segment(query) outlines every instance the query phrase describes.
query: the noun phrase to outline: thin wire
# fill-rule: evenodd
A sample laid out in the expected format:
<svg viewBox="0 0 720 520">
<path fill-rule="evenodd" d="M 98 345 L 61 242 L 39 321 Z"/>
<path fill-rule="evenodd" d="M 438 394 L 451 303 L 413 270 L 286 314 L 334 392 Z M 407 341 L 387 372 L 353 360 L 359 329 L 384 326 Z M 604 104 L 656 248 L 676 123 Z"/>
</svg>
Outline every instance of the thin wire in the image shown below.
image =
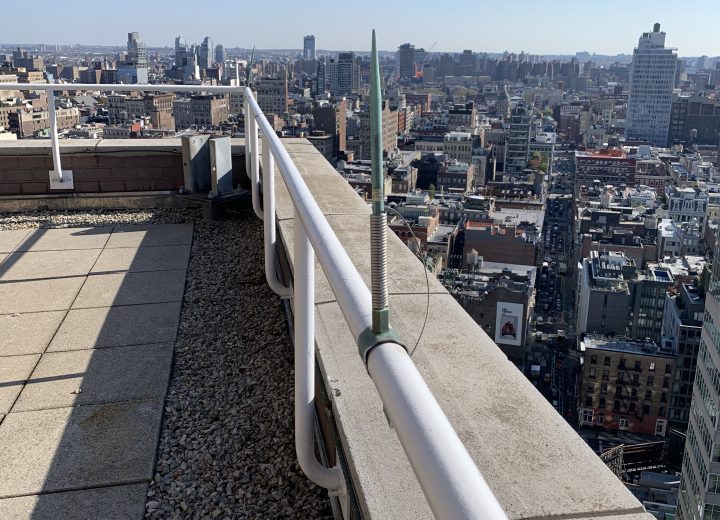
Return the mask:
<svg viewBox="0 0 720 520">
<path fill-rule="evenodd" d="M 424 320 L 419 335 L 415 344 L 409 354 L 411 358 L 416 350 L 424 333 L 429 318 L 430 298 L 430 285 L 428 271 L 426 266 L 427 254 L 423 256 L 419 254 L 420 250 L 414 255 L 420 260 L 422 264 L 426 282 L 426 307 Z M 396 210 L 386 204 L 385 208 L 399 217 L 403 222 L 411 234 L 416 243 L 420 243 L 406 218 Z"/>
</svg>

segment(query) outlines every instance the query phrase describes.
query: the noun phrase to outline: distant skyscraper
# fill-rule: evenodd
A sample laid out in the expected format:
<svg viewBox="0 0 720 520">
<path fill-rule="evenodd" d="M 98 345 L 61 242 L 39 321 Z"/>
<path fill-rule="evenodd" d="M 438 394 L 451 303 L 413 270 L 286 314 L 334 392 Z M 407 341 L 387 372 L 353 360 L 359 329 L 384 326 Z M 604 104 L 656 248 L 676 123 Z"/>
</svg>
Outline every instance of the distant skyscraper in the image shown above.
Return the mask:
<svg viewBox="0 0 720 520">
<path fill-rule="evenodd" d="M 175 39 L 175 65 L 179 68 L 184 66 L 185 62 L 185 58 L 187 51 L 187 43 L 182 35 L 178 35 Z"/>
<path fill-rule="evenodd" d="M 400 45 L 398 52 L 399 72 L 400 79 L 414 77 L 415 71 L 415 50 L 414 46 L 408 43 Z"/>
<path fill-rule="evenodd" d="M 137 32 L 128 33 L 127 52 L 127 56 L 118 66 L 117 78 L 118 82 L 125 84 L 144 84 L 148 83 L 148 68 L 145 44 L 140 38 Z"/>
<path fill-rule="evenodd" d="M 227 59 L 227 54 L 225 49 L 223 45 L 219 44 L 215 47 L 215 61 L 218 63 L 222 63 L 226 61 Z"/>
<path fill-rule="evenodd" d="M 511 113 L 509 135 L 505 148 L 504 171 L 509 174 L 521 174 L 526 167 L 529 158 L 528 153 L 530 130 L 530 115 L 525 107 L 520 103 Z"/>
<path fill-rule="evenodd" d="M 656 146 L 667 146 L 672 102 L 672 95 L 678 58 L 676 52 L 670 48 L 665 48 L 665 33 L 660 31 L 660 24 L 656 23 L 651 33 L 643 33 L 639 40 L 638 46 L 634 51 L 630 74 L 630 88 L 626 128 L 626 135 L 631 139 L 646 140 Z"/>
<path fill-rule="evenodd" d="M 200 68 L 210 68 L 213 64 L 213 44 L 212 39 L 207 35 L 200 46 L 200 50 L 198 58 L 198 64 Z"/>
<path fill-rule="evenodd" d="M 330 91 L 335 96 L 345 96 L 358 91 L 359 85 L 360 69 L 353 52 L 340 52 L 337 61 L 331 61 L 327 66 L 327 72 L 329 76 Z"/>
<path fill-rule="evenodd" d="M 311 61 L 316 59 L 315 43 L 315 39 L 314 35 L 308 35 L 304 37 L 303 54 L 303 60 L 307 61 Z"/>
<path fill-rule="evenodd" d="M 702 329 L 690 411 L 688 428 L 682 467 L 682 477 L 679 492 L 679 501 L 678 518 L 685 520 L 696 519 L 713 519 L 720 518 L 720 460 L 720 425 L 717 420 L 720 409 L 719 387 L 720 375 L 720 295 L 720 264 L 717 260 L 720 256 L 720 251 L 716 246 L 715 259 L 712 266 L 709 289 L 706 293 L 705 312 Z"/>
</svg>

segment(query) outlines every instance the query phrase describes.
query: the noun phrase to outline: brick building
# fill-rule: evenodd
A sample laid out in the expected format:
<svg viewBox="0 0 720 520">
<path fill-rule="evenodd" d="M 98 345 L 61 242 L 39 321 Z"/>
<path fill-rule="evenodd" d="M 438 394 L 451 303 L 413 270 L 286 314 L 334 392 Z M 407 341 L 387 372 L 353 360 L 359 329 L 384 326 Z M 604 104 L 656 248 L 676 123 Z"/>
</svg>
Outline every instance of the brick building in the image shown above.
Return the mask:
<svg viewBox="0 0 720 520">
<path fill-rule="evenodd" d="M 644 342 L 593 335 L 586 335 L 579 344 L 582 367 L 580 381 L 579 425 L 614 430 L 620 430 L 644 434 L 664 436 L 666 431 L 671 388 L 675 359 L 671 352 L 660 350 L 654 342 Z"/>
</svg>

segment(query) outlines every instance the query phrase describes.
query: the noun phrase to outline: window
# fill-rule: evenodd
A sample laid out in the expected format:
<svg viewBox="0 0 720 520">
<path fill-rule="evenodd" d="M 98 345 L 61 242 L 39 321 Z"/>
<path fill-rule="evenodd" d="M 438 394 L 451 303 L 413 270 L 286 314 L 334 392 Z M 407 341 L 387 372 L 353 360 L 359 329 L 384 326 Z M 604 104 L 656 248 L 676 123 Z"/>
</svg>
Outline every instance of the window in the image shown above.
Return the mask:
<svg viewBox="0 0 720 520">
<path fill-rule="evenodd" d="M 708 480 L 708 491 L 714 493 L 720 493 L 720 474 L 716 474 L 710 473 Z"/>
<path fill-rule="evenodd" d="M 639 385 L 639 374 L 633 374 L 632 379 L 632 383 L 637 385 L 638 383 Z"/>
<path fill-rule="evenodd" d="M 606 366 L 610 366 L 611 362 L 611 358 L 609 356 L 605 356 L 604 359 L 604 365 Z"/>
<path fill-rule="evenodd" d="M 616 389 L 616 397 L 621 398 L 623 394 L 623 387 L 621 386 L 617 386 Z"/>
<path fill-rule="evenodd" d="M 590 367 L 588 377 L 594 379 L 596 376 L 596 371 L 595 367 Z"/>
<path fill-rule="evenodd" d="M 651 362 L 649 368 L 650 371 L 655 371 L 655 362 Z"/>
<path fill-rule="evenodd" d="M 613 410 L 615 412 L 619 412 L 621 407 L 621 401 L 617 400 L 614 401 Z"/>
<path fill-rule="evenodd" d="M 582 415 L 582 421 L 584 422 L 588 422 L 592 423 L 593 419 L 593 410 L 583 410 Z"/>
<path fill-rule="evenodd" d="M 624 418 L 621 418 L 619 421 L 619 429 L 623 430 L 627 430 L 629 425 L 628 420 Z"/>
<path fill-rule="evenodd" d="M 598 424 L 603 424 L 604 422 L 604 415 L 602 414 L 598 414 L 596 420 Z"/>
<path fill-rule="evenodd" d="M 672 373 L 672 367 L 669 363 L 665 365 L 665 373 L 668 374 Z"/>
<path fill-rule="evenodd" d="M 597 357 L 596 355 L 592 355 L 590 360 L 591 364 L 597 364 Z"/>
<path fill-rule="evenodd" d="M 623 372 L 619 372 L 617 375 L 617 382 L 620 383 L 624 382 L 624 374 Z"/>
<path fill-rule="evenodd" d="M 659 409 L 658 414 L 660 417 L 664 417 L 665 415 L 665 408 L 666 407 L 662 406 Z"/>
<path fill-rule="evenodd" d="M 586 387 L 586 391 L 591 393 L 594 392 L 594 383 L 588 383 Z"/>
<path fill-rule="evenodd" d="M 628 409 L 630 413 L 634 413 L 635 411 L 635 403 L 633 402 L 632 401 L 629 405 Z"/>
<path fill-rule="evenodd" d="M 634 364 L 634 370 L 636 371 L 640 371 L 641 369 L 641 361 L 637 360 Z"/>
<path fill-rule="evenodd" d="M 646 390 L 645 395 L 645 400 L 651 400 L 652 398 L 652 391 L 650 390 Z"/>
<path fill-rule="evenodd" d="M 661 395 L 661 402 L 666 403 L 667 401 L 667 393 L 665 392 L 664 391 Z"/>
<path fill-rule="evenodd" d="M 593 402 L 592 396 L 586 396 L 585 402 L 585 406 L 592 406 Z"/>
<path fill-rule="evenodd" d="M 663 380 L 663 388 L 669 388 L 669 378 L 668 380 L 667 378 Z"/>
<path fill-rule="evenodd" d="M 600 397 L 602 398 L 599 398 L 599 407 L 601 408 L 605 408 L 606 406 L 606 400 L 604 397 Z"/>
<path fill-rule="evenodd" d="M 653 386 L 654 382 L 654 376 L 652 375 L 648 375 L 647 378 L 647 386 Z"/>
<path fill-rule="evenodd" d="M 608 386 L 606 383 L 602 383 L 600 389 L 601 396 L 602 395 L 606 395 Z"/>
<path fill-rule="evenodd" d="M 619 369 L 624 369 L 625 367 L 625 358 L 620 358 L 618 366 Z"/>
<path fill-rule="evenodd" d="M 648 404 L 644 404 L 642 410 L 643 410 L 643 414 L 646 415 L 650 413 L 650 405 Z"/>
<path fill-rule="evenodd" d="M 609 380 L 609 371 L 608 369 L 604 369 L 602 373 L 602 379 L 606 381 Z"/>
</svg>

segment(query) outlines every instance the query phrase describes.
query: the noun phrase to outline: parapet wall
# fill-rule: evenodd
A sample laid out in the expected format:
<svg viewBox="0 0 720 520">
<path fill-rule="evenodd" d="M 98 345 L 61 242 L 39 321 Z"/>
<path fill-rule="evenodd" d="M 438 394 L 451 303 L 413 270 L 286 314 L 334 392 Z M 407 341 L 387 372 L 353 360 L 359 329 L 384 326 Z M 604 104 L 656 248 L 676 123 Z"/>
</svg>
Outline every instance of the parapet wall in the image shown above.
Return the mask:
<svg viewBox="0 0 720 520">
<path fill-rule="evenodd" d="M 184 183 L 181 139 L 177 138 L 164 139 L 110 139 L 88 140 L 60 140 L 62 169 L 73 171 L 74 190 L 50 190 L 49 171 L 54 168 L 49 140 L 28 140 L 0 142 L 0 196 L 41 195 L 51 193 L 100 193 L 166 191 L 178 190 Z M 244 172 L 243 140 L 233 139 L 233 165 L 240 181 L 240 172 Z"/>
</svg>

